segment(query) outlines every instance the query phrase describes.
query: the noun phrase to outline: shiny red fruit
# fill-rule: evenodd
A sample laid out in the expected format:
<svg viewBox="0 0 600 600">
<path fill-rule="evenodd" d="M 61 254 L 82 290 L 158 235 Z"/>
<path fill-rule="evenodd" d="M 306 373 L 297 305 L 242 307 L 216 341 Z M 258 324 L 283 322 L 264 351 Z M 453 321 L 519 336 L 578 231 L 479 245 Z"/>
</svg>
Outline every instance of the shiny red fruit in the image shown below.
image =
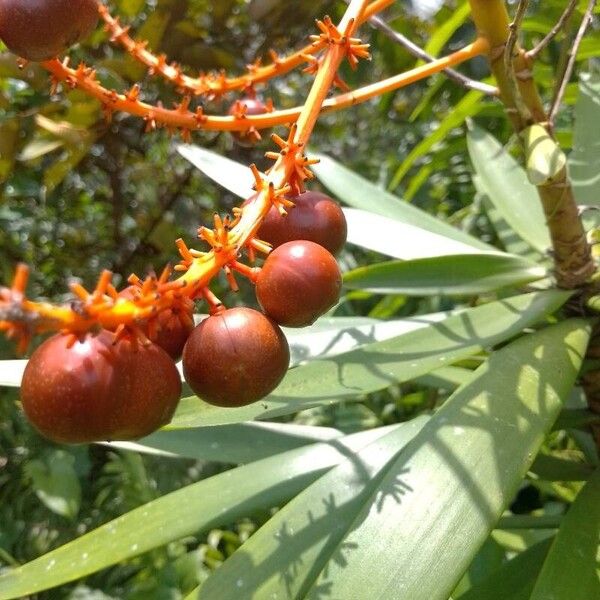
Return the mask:
<svg viewBox="0 0 600 600">
<path fill-rule="evenodd" d="M 289 366 L 289 348 L 286 338 L 276 323 L 258 311 L 248 308 L 240 307 L 223 311 L 204 320 L 190 335 L 183 352 L 183 367 L 185 379 L 195 393 L 208 403 L 224 407 L 237 407 L 252 403 L 264 397 L 274 390 L 283 378 Z"/>
<path fill-rule="evenodd" d="M 0 0 L 0 38 L 11 51 L 21 57 L 33 61 L 40 61 L 52 59 L 89 35 L 96 25 L 99 16 L 97 0 Z"/>
<path fill-rule="evenodd" d="M 340 269 L 333 255 L 321 246 L 311 241 L 300 240 L 286 243 L 274 250 L 267 258 L 256 280 L 256 292 L 257 298 L 265 313 L 279 324 L 290 327 L 303 327 L 311 324 L 338 302 L 342 286 L 342 279 Z"/>
<path fill-rule="evenodd" d="M 276 248 L 287 242 L 297 240 L 306 240 L 314 242 L 322 246 L 335 256 L 342 250 L 347 238 L 347 223 L 343 212 L 338 203 L 324 193 L 308 191 L 300 195 L 288 198 L 296 205 L 292 208 L 288 208 L 286 216 L 282 216 L 274 205 L 270 210 L 257 233 L 257 237 L 269 243 Z"/>
<path fill-rule="evenodd" d="M 87 336 L 83 342 L 77 342 L 69 349 L 70 336 L 59 334 L 48 339 L 34 352 L 25 369 L 21 390 L 21 401 L 26 415 L 33 426 L 49 439 L 61 443 L 88 443 L 96 441 L 135 439 L 149 434 L 170 421 L 181 396 L 181 378 L 171 358 L 160 348 L 153 344 L 145 346 L 124 338 L 115 343 L 111 333 L 104 331 L 95 337 Z"/>
<path fill-rule="evenodd" d="M 268 112 L 267 106 L 259 99 L 254 97 L 244 97 L 238 101 L 246 107 L 246 109 L 244 114 L 250 116 L 264 114 Z M 244 147 L 252 147 L 260 138 L 254 130 L 248 130 L 250 131 L 231 132 L 238 144 Z M 239 107 L 238 103 L 234 102 L 229 109 L 228 114 L 233 116 L 237 114 Z"/>
<path fill-rule="evenodd" d="M 193 313 L 193 305 L 188 311 L 181 308 L 175 308 L 162 311 L 158 316 L 158 330 L 156 336 L 152 338 L 153 342 L 167 352 L 174 361 L 179 360 L 183 351 L 184 346 L 191 332 L 194 328 Z M 135 286 L 129 286 L 120 292 L 118 296 L 128 299 L 133 299 L 138 288 Z M 147 330 L 143 332 L 149 335 Z"/>
</svg>

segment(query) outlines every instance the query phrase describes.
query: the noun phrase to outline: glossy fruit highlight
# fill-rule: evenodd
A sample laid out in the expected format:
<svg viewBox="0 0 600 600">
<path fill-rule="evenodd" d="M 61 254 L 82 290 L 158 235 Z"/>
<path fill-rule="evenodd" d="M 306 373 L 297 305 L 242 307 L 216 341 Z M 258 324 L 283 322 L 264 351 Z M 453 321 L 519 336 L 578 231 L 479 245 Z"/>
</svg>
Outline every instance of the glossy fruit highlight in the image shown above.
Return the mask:
<svg viewBox="0 0 600 600">
<path fill-rule="evenodd" d="M 63 53 L 72 45 L 87 37 L 95 27 L 99 17 L 97 0 L 0 0 L 0 38 L 11 51 L 21 57 L 33 61 L 49 60 Z"/>
<path fill-rule="evenodd" d="M 135 439 L 149 434 L 170 421 L 180 398 L 181 382 L 179 374 L 171 358 L 159 346 L 135 344 L 130 339 L 121 339 L 114 344 L 113 333 L 105 331 L 94 337 L 88 335 L 83 342 L 77 342 L 69 348 L 70 335 L 58 334 L 48 339 L 34 352 L 25 369 L 21 390 L 21 399 L 24 411 L 32 425 L 49 439 L 61 443 L 88 443 L 96 441 Z"/>
<path fill-rule="evenodd" d="M 224 407 L 235 407 L 247 405 L 261 399 L 275 389 L 283 378 L 289 366 L 289 348 L 286 338 L 276 323 L 258 311 L 244 307 L 238 307 L 207 317 L 190 335 L 183 352 L 183 367 L 185 379 L 195 393 L 208 403 Z"/>
<path fill-rule="evenodd" d="M 158 317 L 158 329 L 156 334 L 152 339 L 153 343 L 165 350 L 173 360 L 177 361 L 181 356 L 186 342 L 190 334 L 194 328 L 193 313 L 193 304 L 191 304 L 188 310 L 181 307 L 174 308 L 161 311 Z M 138 288 L 135 286 L 129 286 L 119 293 L 120 298 L 133 299 Z M 146 327 L 144 333 L 149 336 L 149 332 Z"/>
<path fill-rule="evenodd" d="M 288 210 L 283 217 L 275 205 L 271 208 L 257 233 L 258 238 L 269 243 L 276 248 L 288 242 L 298 240 L 306 240 L 314 242 L 322 246 L 335 256 L 342 250 L 347 238 L 347 224 L 343 211 L 337 202 L 324 193 L 308 191 L 300 195 L 288 198 L 296 205 Z"/>
<path fill-rule="evenodd" d="M 267 258 L 256 280 L 256 292 L 257 298 L 265 313 L 279 324 L 290 327 L 303 327 L 311 324 L 338 302 L 342 286 L 342 279 L 340 269 L 333 255 L 321 246 L 311 241 L 300 240 L 286 243 L 274 250 Z"/>
</svg>

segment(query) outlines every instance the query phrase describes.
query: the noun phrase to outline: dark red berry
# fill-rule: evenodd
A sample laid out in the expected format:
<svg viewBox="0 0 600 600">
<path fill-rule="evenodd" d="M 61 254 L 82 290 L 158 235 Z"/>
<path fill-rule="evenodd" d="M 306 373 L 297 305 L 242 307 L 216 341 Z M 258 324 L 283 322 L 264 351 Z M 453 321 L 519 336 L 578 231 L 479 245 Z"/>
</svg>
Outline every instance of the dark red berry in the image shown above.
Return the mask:
<svg viewBox="0 0 600 600">
<path fill-rule="evenodd" d="M 173 360 L 179 360 L 183 351 L 184 346 L 191 332 L 194 328 L 193 313 L 193 304 L 189 308 L 177 307 L 161 311 L 158 316 L 158 326 L 156 335 L 152 339 L 153 342 L 167 352 Z M 131 299 L 135 298 L 136 292 L 139 288 L 135 286 L 129 286 L 120 292 L 119 296 L 127 299 Z M 147 328 L 143 331 L 148 335 L 150 333 Z"/>
<path fill-rule="evenodd" d="M 252 403 L 262 398 L 275 389 L 285 375 L 289 365 L 289 348 L 286 338 L 276 323 L 258 311 L 242 307 L 227 310 L 207 318 L 192 332 L 185 346 L 183 354 L 183 367 L 185 379 L 195 393 L 208 403 L 224 407 L 237 407 Z"/>
<path fill-rule="evenodd" d="M 0 0 L 0 38 L 12 52 L 25 59 L 35 61 L 49 60 L 64 52 L 72 45 L 87 37 L 94 28 L 98 20 L 98 0 Z"/>
<path fill-rule="evenodd" d="M 281 325 L 292 327 L 303 327 L 311 324 L 338 302 L 342 284 L 341 272 L 333 255 L 321 246 L 311 241 L 299 240 L 286 243 L 274 250 L 267 258 L 257 278 L 256 285 L 257 298 L 265 313 Z"/>
<path fill-rule="evenodd" d="M 282 216 L 275 205 L 271 208 L 256 235 L 276 248 L 287 242 L 297 240 L 306 240 L 314 242 L 322 246 L 335 256 L 342 250 L 347 238 L 347 223 L 343 212 L 338 203 L 324 193 L 308 191 L 298 196 L 288 198 L 296 205 L 292 208 L 288 208 L 286 216 Z"/>
<path fill-rule="evenodd" d="M 233 103 L 229 109 L 228 114 L 234 116 L 240 112 L 240 104 L 245 107 L 243 114 L 250 116 L 264 114 L 268 112 L 267 106 L 258 98 L 249 96 L 243 98 L 238 101 Z M 260 136 L 254 128 L 246 131 L 232 132 L 234 138 L 238 144 L 244 147 L 250 147 L 260 140 Z"/>
<path fill-rule="evenodd" d="M 24 410 L 31 424 L 48 438 L 59 443 L 87 443 L 96 441 L 135 439 L 149 434 L 170 421 L 181 396 L 181 378 L 171 358 L 159 346 L 135 344 L 131 339 L 121 339 L 115 343 L 113 333 L 105 331 L 94 337 L 89 336 L 69 347 L 71 336 L 59 334 L 48 339 L 34 352 L 25 369 L 21 390 L 21 399 Z"/>
</svg>

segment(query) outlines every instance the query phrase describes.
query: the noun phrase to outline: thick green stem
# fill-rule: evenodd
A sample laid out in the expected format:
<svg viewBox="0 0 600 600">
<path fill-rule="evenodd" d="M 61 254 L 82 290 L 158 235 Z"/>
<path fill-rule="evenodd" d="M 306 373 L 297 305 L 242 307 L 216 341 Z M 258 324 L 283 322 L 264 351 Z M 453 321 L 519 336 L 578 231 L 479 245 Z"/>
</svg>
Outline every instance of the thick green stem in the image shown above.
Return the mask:
<svg viewBox="0 0 600 600">
<path fill-rule="evenodd" d="M 512 64 L 513 72 L 510 72 L 504 59 L 505 50 L 510 36 L 510 21 L 504 0 L 470 0 L 473 19 L 480 35 L 488 39 L 490 44 L 489 61 L 508 115 L 517 133 L 535 123 L 546 125 L 547 115 L 532 76 L 532 65 L 524 50 L 515 43 Z M 556 281 L 559 287 L 567 289 L 582 287 L 594 272 L 595 267 L 569 179 L 566 167 L 553 177 L 552 182 L 536 187 L 546 216 L 552 242 Z M 519 105 L 526 105 L 527 111 L 519 110 Z M 516 75 L 516 91 L 513 82 Z M 515 99 L 515 91 L 521 97 Z"/>
</svg>

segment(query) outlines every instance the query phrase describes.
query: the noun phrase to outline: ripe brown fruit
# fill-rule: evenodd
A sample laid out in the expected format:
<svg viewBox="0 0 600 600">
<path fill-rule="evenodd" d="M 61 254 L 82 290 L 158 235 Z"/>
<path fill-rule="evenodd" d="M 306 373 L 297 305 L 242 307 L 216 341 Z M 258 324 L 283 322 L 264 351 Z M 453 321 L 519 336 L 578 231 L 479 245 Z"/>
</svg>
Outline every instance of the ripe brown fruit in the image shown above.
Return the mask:
<svg viewBox="0 0 600 600">
<path fill-rule="evenodd" d="M 102 331 L 97 337 L 87 336 L 83 342 L 77 342 L 69 349 L 70 336 L 59 334 L 48 339 L 34 352 L 25 369 L 21 390 L 21 400 L 26 415 L 33 426 L 49 439 L 61 443 L 88 443 L 96 441 L 135 439 L 149 434 L 170 421 L 181 396 L 181 378 L 171 358 L 159 346 L 135 344 L 130 339 L 121 339 L 115 343 L 111 332 Z"/>
<path fill-rule="evenodd" d="M 257 237 L 269 243 L 275 248 L 293 240 L 306 240 L 314 242 L 322 246 L 335 256 L 342 250 L 347 238 L 347 224 L 343 211 L 337 202 L 324 193 L 308 191 L 300 195 L 288 198 L 296 205 L 289 209 L 284 217 L 275 206 L 271 208 L 257 233 Z"/>
<path fill-rule="evenodd" d="M 40 61 L 52 59 L 89 35 L 96 25 L 99 16 L 97 0 L 0 0 L 0 38 L 11 51 L 21 57 L 33 61 Z"/>
<path fill-rule="evenodd" d="M 256 280 L 256 292 L 257 298 L 265 313 L 279 324 L 290 327 L 303 327 L 311 324 L 320 316 L 337 303 L 342 287 L 342 279 L 340 269 L 333 255 L 315 242 L 300 240 L 286 243 L 274 250 L 267 258 Z"/>
<path fill-rule="evenodd" d="M 238 307 L 207 317 L 190 335 L 183 352 L 183 367 L 185 379 L 195 393 L 208 403 L 224 407 L 237 407 L 252 403 L 269 394 L 282 380 L 289 365 L 289 348 L 286 338 L 276 323 L 258 311 L 244 307 Z"/>
<path fill-rule="evenodd" d="M 268 112 L 267 106 L 259 98 L 247 96 L 240 99 L 239 101 L 245 108 L 244 114 L 250 116 L 264 114 Z M 233 137 L 240 146 L 246 147 L 250 147 L 260 140 L 260 135 L 255 129 L 251 128 L 248 131 L 242 131 L 232 132 Z M 238 102 L 234 102 L 229 109 L 228 114 L 232 116 L 236 115 L 239 111 L 240 107 Z"/>
<path fill-rule="evenodd" d="M 152 338 L 153 342 L 167 352 L 172 359 L 176 361 L 180 358 L 187 339 L 194 328 L 193 315 L 193 305 L 187 310 L 180 308 L 168 309 L 160 312 L 158 316 L 158 330 L 156 336 Z M 137 286 L 129 286 L 119 293 L 120 297 L 128 299 L 134 299 Z M 146 329 L 143 333 L 149 333 Z"/>
</svg>

